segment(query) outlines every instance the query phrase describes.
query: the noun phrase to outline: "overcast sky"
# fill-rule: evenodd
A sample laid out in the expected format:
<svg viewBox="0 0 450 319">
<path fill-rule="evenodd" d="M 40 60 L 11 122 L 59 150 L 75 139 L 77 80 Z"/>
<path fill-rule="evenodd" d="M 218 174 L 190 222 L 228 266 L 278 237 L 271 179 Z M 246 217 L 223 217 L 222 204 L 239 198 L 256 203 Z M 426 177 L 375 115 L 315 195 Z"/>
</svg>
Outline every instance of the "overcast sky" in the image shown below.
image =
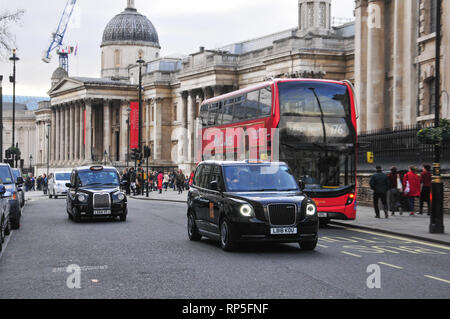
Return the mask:
<svg viewBox="0 0 450 319">
<path fill-rule="evenodd" d="M 297 0 L 180 0 L 136 0 L 136 8 L 150 19 L 156 28 L 162 48 L 161 55 L 182 54 L 189 54 L 197 51 L 200 46 L 210 49 L 223 45 L 250 39 L 295 27 L 297 23 Z M 53 61 L 49 64 L 45 64 L 41 60 L 44 51 L 48 45 L 51 32 L 55 31 L 67 0 L 0 0 L 0 11 L 21 8 L 27 10 L 21 22 L 10 29 L 16 36 L 18 55 L 21 59 L 17 67 L 17 95 L 46 96 L 49 89 L 51 75 L 58 66 L 58 57 L 54 56 Z M 78 11 L 74 16 L 66 35 L 65 43 L 78 47 L 78 55 L 70 58 L 70 76 L 100 77 L 100 45 L 104 28 L 111 19 L 126 7 L 127 0 L 78 0 Z M 332 0 L 332 17 L 353 18 L 354 0 Z M 12 67 L 9 61 L 0 61 L 0 73 L 6 77 L 12 73 Z M 3 94 L 12 95 L 12 86 L 8 80 L 3 80 Z"/>
</svg>

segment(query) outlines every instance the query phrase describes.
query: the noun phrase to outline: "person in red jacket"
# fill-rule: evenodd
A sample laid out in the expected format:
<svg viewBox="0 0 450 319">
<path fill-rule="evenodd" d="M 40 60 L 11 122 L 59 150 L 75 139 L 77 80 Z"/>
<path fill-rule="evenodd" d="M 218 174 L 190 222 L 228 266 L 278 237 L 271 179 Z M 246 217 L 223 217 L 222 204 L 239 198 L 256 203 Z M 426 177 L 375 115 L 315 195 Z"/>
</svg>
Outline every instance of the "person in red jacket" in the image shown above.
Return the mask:
<svg viewBox="0 0 450 319">
<path fill-rule="evenodd" d="M 409 206 L 411 213 L 410 215 L 413 216 L 414 214 L 414 210 L 415 198 L 416 198 L 420 197 L 421 193 L 421 182 L 420 178 L 416 173 L 416 167 L 412 166 L 409 167 L 409 171 L 404 177 L 403 184 L 404 190 L 404 194 L 408 197 L 409 205 Z"/>
<path fill-rule="evenodd" d="M 157 177 L 158 182 L 157 185 L 159 193 L 162 194 L 163 185 L 164 175 L 162 172 L 160 172 Z"/>
<path fill-rule="evenodd" d="M 431 212 L 430 208 L 431 200 L 430 201 L 431 188 L 432 176 L 430 172 L 431 170 L 431 166 L 429 165 L 424 165 L 424 168 L 421 174 L 421 181 L 422 187 L 420 199 L 420 210 L 419 214 L 422 215 L 423 213 L 423 207 L 425 202 L 427 203 L 428 211 L 429 216 Z"/>
</svg>

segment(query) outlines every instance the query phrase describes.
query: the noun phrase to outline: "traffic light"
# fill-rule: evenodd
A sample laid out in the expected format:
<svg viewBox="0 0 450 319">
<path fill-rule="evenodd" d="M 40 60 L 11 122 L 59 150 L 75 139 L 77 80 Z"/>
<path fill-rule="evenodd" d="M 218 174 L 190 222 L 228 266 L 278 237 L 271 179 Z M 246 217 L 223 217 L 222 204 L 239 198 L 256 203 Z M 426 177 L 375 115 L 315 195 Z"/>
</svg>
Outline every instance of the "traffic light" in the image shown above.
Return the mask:
<svg viewBox="0 0 450 319">
<path fill-rule="evenodd" d="M 140 154 L 139 149 L 132 149 L 131 154 L 131 160 L 136 161 L 140 160 L 141 158 L 141 152 Z"/>
<path fill-rule="evenodd" d="M 151 151 L 150 147 L 146 146 L 144 146 L 144 158 L 148 159 L 151 155 Z"/>
<path fill-rule="evenodd" d="M 8 148 L 5 152 L 5 157 L 6 159 L 10 159 L 11 157 L 11 153 L 9 149 Z"/>
</svg>

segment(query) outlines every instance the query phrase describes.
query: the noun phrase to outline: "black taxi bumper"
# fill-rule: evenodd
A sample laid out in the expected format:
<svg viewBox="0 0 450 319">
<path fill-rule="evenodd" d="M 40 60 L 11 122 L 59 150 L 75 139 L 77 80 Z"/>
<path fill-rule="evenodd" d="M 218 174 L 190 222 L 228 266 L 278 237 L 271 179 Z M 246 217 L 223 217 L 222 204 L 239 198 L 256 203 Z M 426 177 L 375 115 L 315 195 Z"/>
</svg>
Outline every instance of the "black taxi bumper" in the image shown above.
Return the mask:
<svg viewBox="0 0 450 319">
<path fill-rule="evenodd" d="M 244 219 L 238 218 L 232 222 L 234 240 L 241 242 L 267 242 L 290 243 L 305 241 L 313 241 L 318 238 L 319 226 L 319 219 L 314 217 L 315 218 L 307 219 L 292 226 L 280 226 L 270 225 L 268 222 L 260 220 L 256 218 L 248 219 Z M 289 235 L 271 235 L 271 228 L 297 228 L 297 234 Z"/>
<path fill-rule="evenodd" d="M 124 215 L 122 214 L 127 214 L 127 203 L 125 202 L 123 203 L 114 203 L 111 207 L 111 209 L 99 209 L 94 210 L 93 207 L 87 204 L 75 204 L 74 207 L 80 218 L 95 218 L 116 217 Z M 96 211 L 108 211 L 111 213 L 107 214 L 102 214 L 98 215 L 94 213 Z"/>
</svg>

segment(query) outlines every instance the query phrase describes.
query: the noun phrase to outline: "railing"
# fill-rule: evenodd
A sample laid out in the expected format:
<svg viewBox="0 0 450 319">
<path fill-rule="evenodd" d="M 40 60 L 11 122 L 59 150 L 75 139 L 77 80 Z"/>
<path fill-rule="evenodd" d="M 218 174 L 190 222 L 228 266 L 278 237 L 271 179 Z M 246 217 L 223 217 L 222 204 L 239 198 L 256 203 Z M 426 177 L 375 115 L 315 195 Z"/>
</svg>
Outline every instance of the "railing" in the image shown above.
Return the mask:
<svg viewBox="0 0 450 319">
<path fill-rule="evenodd" d="M 410 165 L 420 166 L 426 163 L 430 164 L 434 162 L 434 145 L 427 145 L 419 143 L 417 136 L 418 131 L 424 127 L 423 125 L 413 125 L 391 129 L 386 129 L 367 132 L 360 134 L 358 139 L 360 146 L 358 152 L 359 171 L 373 171 L 375 165 L 381 165 L 384 169 L 388 169 L 392 166 L 396 166 L 400 169 L 405 169 Z M 450 142 L 443 142 L 441 150 L 441 164 L 443 171 L 450 171 Z M 367 163 L 367 152 L 373 152 L 375 161 L 372 165 Z"/>
</svg>

